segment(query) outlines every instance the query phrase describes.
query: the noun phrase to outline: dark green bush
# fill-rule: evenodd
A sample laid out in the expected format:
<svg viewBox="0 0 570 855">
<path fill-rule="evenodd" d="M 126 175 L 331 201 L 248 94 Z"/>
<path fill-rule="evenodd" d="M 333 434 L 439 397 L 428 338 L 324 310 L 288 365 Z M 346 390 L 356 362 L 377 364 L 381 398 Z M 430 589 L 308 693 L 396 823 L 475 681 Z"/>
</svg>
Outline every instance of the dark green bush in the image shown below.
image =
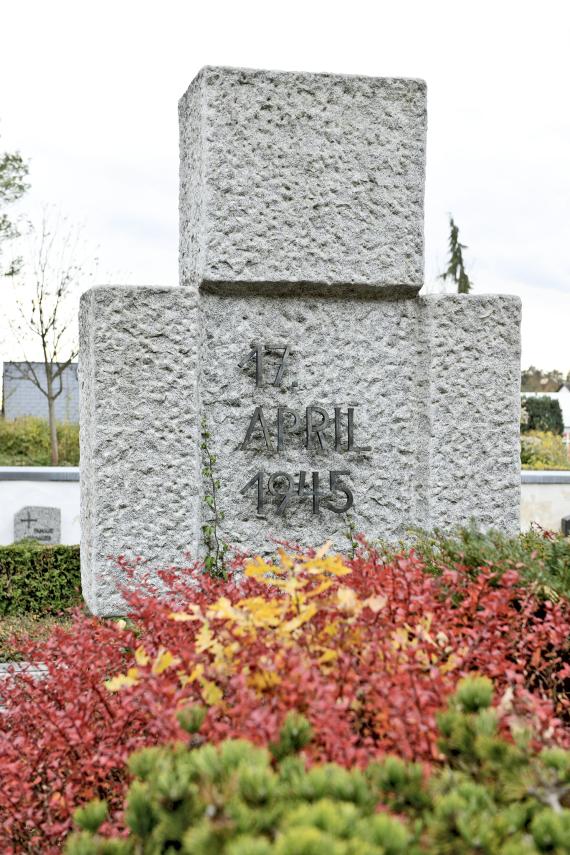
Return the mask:
<svg viewBox="0 0 570 855">
<path fill-rule="evenodd" d="M 58 545 L 48 546 L 30 540 L 7 546 L 0 546 L 0 616 L 24 614 L 54 614 L 80 602 L 80 569 L 79 546 Z"/>
<path fill-rule="evenodd" d="M 524 422 L 521 422 L 521 428 L 522 432 L 535 431 L 547 432 L 562 435 L 564 426 L 561 408 L 558 400 L 545 396 L 540 396 L 536 397 L 525 397 L 522 401 L 522 406 L 528 415 Z"/>
<path fill-rule="evenodd" d="M 443 765 L 428 778 L 420 766 L 390 756 L 363 769 L 348 770 L 332 763 L 307 769 L 301 757 L 283 752 L 278 763 L 267 750 L 237 739 L 195 748 L 182 744 L 144 749 L 131 756 L 130 769 L 135 778 L 128 794 L 125 813 L 128 837 L 106 838 L 97 834 L 107 816 L 107 803 L 96 800 L 76 810 L 75 820 L 80 829 L 67 840 L 66 855 L 152 855 L 181 852 L 193 855 L 418 855 L 425 852 L 434 855 L 535 855 L 539 853 L 570 853 L 570 811 L 566 807 L 570 785 L 570 752 L 555 747 L 536 752 L 529 737 L 520 731 L 509 738 L 501 736 L 501 712 L 493 707 L 492 683 L 485 677 L 464 678 L 439 719 Z M 296 732 L 301 725 L 298 714 L 293 725 Z M 281 743 L 284 747 L 289 739 L 282 733 Z"/>
<path fill-rule="evenodd" d="M 48 420 L 32 417 L 25 417 L 10 422 L 0 418 L 0 465 L 8 466 L 15 465 L 42 466 L 51 464 Z M 60 465 L 67 466 L 79 466 L 79 425 L 71 423 L 58 423 L 57 429 Z"/>
</svg>

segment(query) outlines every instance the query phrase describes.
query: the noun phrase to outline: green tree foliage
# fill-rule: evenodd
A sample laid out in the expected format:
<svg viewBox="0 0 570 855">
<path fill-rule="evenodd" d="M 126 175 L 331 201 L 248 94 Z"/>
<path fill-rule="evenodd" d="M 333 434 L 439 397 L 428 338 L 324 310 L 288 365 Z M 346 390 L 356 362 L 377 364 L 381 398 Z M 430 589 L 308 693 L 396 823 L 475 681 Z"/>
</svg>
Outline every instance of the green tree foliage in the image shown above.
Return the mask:
<svg viewBox="0 0 570 855">
<path fill-rule="evenodd" d="M 520 423 L 522 432 L 538 431 L 547 432 L 559 435 L 563 435 L 564 425 L 561 408 L 558 400 L 545 396 L 539 396 L 537 397 L 525 397 L 522 401 L 522 405 L 528 416 L 524 424 Z"/>
<path fill-rule="evenodd" d="M 445 711 L 439 715 L 440 747 L 445 763 L 428 777 L 421 766 L 392 757 L 370 764 L 366 770 L 348 770 L 334 764 L 307 768 L 299 752 L 311 731 L 297 714 L 287 720 L 279 743 L 284 750 L 278 760 L 267 750 L 237 739 L 194 748 L 179 743 L 173 746 L 148 748 L 132 755 L 129 766 L 135 779 L 128 793 L 125 816 L 129 836 L 110 838 L 98 834 L 107 816 L 106 803 L 96 800 L 76 810 L 75 820 L 80 829 L 67 840 L 66 855 L 151 855 L 181 851 L 193 855 L 393 855 L 432 853 L 460 855 L 525 855 L 570 853 L 570 811 L 566 806 L 570 789 L 570 752 L 550 747 L 537 753 L 529 737 L 513 724 L 508 735 L 509 699 L 493 707 L 493 686 L 487 678 L 475 676 L 461 680 Z"/>
<path fill-rule="evenodd" d="M 18 228 L 13 218 L 6 212 L 6 208 L 22 197 L 29 187 L 26 181 L 28 173 L 28 165 L 23 159 L 19 152 L 6 152 L 0 155 L 0 255 L 2 242 L 18 237 Z M 13 259 L 4 274 L 13 275 L 19 268 L 20 259 Z"/>
<path fill-rule="evenodd" d="M 562 372 L 556 369 L 549 371 L 543 371 L 531 365 L 528 369 L 521 371 L 521 392 L 557 392 L 564 383 L 570 384 L 570 371 L 564 376 Z"/>
<path fill-rule="evenodd" d="M 450 216 L 449 258 L 448 267 L 439 277 L 445 282 L 450 278 L 457 289 L 457 293 L 464 294 L 468 294 L 472 289 L 473 285 L 465 269 L 463 257 L 463 250 L 468 248 L 459 241 L 459 228 L 455 223 L 452 216 Z"/>
<path fill-rule="evenodd" d="M 570 458 L 565 443 L 560 435 L 542 431 L 528 431 L 521 434 L 521 464 L 524 469 L 543 470 L 570 470 Z"/>
</svg>

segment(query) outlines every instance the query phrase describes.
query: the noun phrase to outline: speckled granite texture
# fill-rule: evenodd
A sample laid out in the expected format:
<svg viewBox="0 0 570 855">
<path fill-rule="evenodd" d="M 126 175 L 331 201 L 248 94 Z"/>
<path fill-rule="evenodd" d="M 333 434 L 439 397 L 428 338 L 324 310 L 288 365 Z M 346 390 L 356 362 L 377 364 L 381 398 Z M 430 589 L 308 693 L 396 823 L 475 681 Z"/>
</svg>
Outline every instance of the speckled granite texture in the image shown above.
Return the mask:
<svg viewBox="0 0 570 855">
<path fill-rule="evenodd" d="M 80 316 L 82 571 L 84 596 L 94 614 L 111 615 L 125 611 L 120 589 L 125 580 L 112 558 L 143 556 L 141 573 L 174 564 L 182 567 L 203 553 L 202 525 L 209 514 L 203 497 L 211 491 L 202 476 L 201 423 L 205 418 L 219 481 L 220 539 L 249 552 L 272 551 L 275 539 L 314 545 L 330 540 L 337 547 L 347 546 L 348 515 L 335 513 L 351 490 L 355 502 L 348 512 L 356 527 L 370 538 L 401 539 L 412 526 L 447 528 L 471 520 L 514 534 L 519 527 L 519 299 L 500 296 L 417 297 L 423 270 L 423 198 L 425 143 L 425 85 L 417 81 L 204 68 L 181 101 L 181 285 L 178 289 L 101 287 L 83 295 Z M 265 385 L 257 386 L 254 359 L 247 359 L 257 345 L 265 355 Z M 273 383 L 285 344 L 291 347 L 280 386 Z M 278 514 L 286 481 L 292 486 L 286 510 Z M 330 472 L 344 472 L 330 494 Z M 353 418 L 353 447 L 348 447 L 349 418 Z M 260 473 L 262 507 L 258 505 L 256 473 Z M 326 421 L 319 434 L 309 427 Z"/>
<path fill-rule="evenodd" d="M 148 568 L 180 563 L 186 549 L 195 554 L 200 522 L 199 403 L 197 383 L 199 355 L 196 297 L 188 289 L 103 287 L 92 289 L 82 296 L 80 309 L 81 495 L 81 558 L 82 588 L 87 605 L 95 614 L 119 614 L 125 609 L 118 588 L 125 580 L 114 561 L 119 555 L 144 557 L 141 573 Z"/>
<path fill-rule="evenodd" d="M 205 67 L 180 101 L 180 248 L 182 285 L 229 283 L 350 283 L 414 295 L 423 285 L 423 213 L 426 125 L 426 86 L 418 80 L 248 70 L 231 68 Z"/>
<path fill-rule="evenodd" d="M 266 480 L 271 472 L 287 472 L 297 488 L 300 471 L 307 471 L 307 489 L 311 486 L 312 472 L 319 471 L 322 491 L 328 492 L 329 471 L 349 470 L 343 481 L 355 495 L 350 517 L 370 537 L 401 538 L 411 526 L 443 527 L 473 519 L 513 534 L 518 530 L 520 475 L 518 457 L 519 299 L 496 296 L 440 297 L 400 300 L 203 295 L 198 299 L 191 289 L 105 288 L 90 290 L 82 300 L 82 569 L 88 607 L 101 615 L 121 612 L 117 570 L 108 555 L 144 556 L 146 569 L 189 562 L 183 552 L 198 556 L 206 486 L 201 484 L 199 412 L 206 417 L 221 486 L 219 501 L 225 516 L 220 533 L 224 540 L 250 552 L 273 550 L 273 538 L 314 545 L 330 539 L 336 547 L 346 546 L 347 517 L 323 508 L 313 515 L 311 498 L 293 499 L 283 516 L 276 513 L 279 498 L 269 496 Z M 255 341 L 293 344 L 281 386 L 256 387 L 253 360 L 240 367 Z M 320 449 L 317 437 L 306 449 L 305 416 L 307 406 L 320 406 L 331 418 Z M 334 406 L 341 407 L 342 449 L 347 443 L 347 409 L 354 407 L 355 446 L 371 446 L 367 452 L 334 449 Z M 299 413 L 299 433 L 290 430 L 292 417 L 285 416 L 284 449 L 277 450 L 277 409 L 280 405 Z M 268 449 L 258 423 L 247 448 L 242 447 L 252 415 L 261 405 L 272 449 Z M 242 495 L 241 490 L 259 470 L 263 470 L 265 507 L 258 513 L 255 486 Z M 280 354 L 266 356 L 267 378 L 275 377 Z M 333 503 L 342 504 L 343 496 L 336 492 Z"/>
</svg>

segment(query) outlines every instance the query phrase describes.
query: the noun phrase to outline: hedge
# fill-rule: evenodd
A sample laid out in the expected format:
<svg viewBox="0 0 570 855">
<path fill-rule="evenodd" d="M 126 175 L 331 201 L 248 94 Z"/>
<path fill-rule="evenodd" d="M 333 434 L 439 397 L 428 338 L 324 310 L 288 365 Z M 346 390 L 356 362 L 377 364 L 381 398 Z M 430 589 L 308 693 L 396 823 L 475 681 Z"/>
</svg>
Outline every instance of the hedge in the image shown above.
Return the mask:
<svg viewBox="0 0 570 855">
<path fill-rule="evenodd" d="M 522 406 L 528 416 L 526 422 L 520 425 L 522 432 L 535 431 L 539 431 L 548 432 L 560 435 L 563 433 L 564 426 L 561 408 L 558 400 L 545 396 L 539 396 L 537 397 L 524 397 L 522 401 Z"/>
<path fill-rule="evenodd" d="M 7 546 L 0 546 L 0 616 L 27 614 L 53 614 L 78 603 L 80 599 L 80 565 L 79 546 L 71 545 L 46 546 L 30 540 Z"/>
</svg>

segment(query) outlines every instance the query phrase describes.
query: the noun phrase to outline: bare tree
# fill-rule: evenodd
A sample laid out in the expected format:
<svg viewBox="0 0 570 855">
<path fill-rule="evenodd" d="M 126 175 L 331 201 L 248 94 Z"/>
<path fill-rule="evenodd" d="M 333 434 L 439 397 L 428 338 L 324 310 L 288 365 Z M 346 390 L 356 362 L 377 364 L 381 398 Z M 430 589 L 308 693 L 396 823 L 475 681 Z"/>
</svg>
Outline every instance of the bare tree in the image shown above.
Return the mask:
<svg viewBox="0 0 570 855">
<path fill-rule="evenodd" d="M 30 250 L 24 254 L 22 268 L 12 279 L 14 290 L 14 318 L 10 325 L 23 353 L 23 359 L 18 371 L 20 377 L 32 383 L 47 399 L 51 457 L 51 465 L 58 465 L 59 457 L 55 404 L 63 389 L 64 374 L 78 354 L 77 311 L 80 293 L 88 286 L 95 271 L 97 258 L 88 260 L 81 227 L 70 225 L 69 221 L 50 210 L 45 209 L 38 228 L 31 227 L 29 238 Z M 35 361 L 32 357 L 34 352 L 40 357 Z M 42 366 L 42 371 L 37 371 L 37 362 Z"/>
</svg>

